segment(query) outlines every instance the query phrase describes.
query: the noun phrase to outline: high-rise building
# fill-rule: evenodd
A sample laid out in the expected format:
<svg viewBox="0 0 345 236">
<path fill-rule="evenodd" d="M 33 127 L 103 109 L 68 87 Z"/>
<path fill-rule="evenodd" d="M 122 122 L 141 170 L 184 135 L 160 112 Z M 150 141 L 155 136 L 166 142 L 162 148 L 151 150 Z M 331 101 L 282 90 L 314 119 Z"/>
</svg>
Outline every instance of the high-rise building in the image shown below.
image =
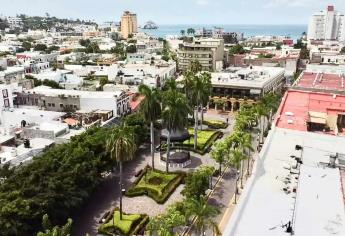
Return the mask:
<svg viewBox="0 0 345 236">
<path fill-rule="evenodd" d="M 332 40 L 345 41 L 345 17 L 342 13 L 335 11 L 334 6 L 328 6 L 326 10 L 314 13 L 310 20 L 308 30 L 308 40 Z"/>
<path fill-rule="evenodd" d="M 127 39 L 131 34 L 136 33 L 138 32 L 137 17 L 138 16 L 134 13 L 127 11 L 125 11 L 121 18 L 121 33 L 123 38 Z"/>
</svg>

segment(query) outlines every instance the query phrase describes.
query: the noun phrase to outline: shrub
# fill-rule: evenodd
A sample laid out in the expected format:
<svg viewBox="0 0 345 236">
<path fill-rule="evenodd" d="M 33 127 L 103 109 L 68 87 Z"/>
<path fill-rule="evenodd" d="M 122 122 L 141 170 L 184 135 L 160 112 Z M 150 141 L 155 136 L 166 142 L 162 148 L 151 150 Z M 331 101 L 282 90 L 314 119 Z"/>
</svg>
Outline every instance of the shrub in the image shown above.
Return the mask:
<svg viewBox="0 0 345 236">
<path fill-rule="evenodd" d="M 218 120 L 205 120 L 204 119 L 203 124 L 208 126 L 209 128 L 214 129 L 226 129 L 228 126 L 229 125 L 225 122 Z"/>
<path fill-rule="evenodd" d="M 136 179 L 131 187 L 126 191 L 125 195 L 128 197 L 134 197 L 139 196 L 146 195 L 155 200 L 157 203 L 162 204 L 165 202 L 181 183 L 185 176 L 185 172 L 171 172 L 167 174 L 163 171 L 157 170 L 153 170 L 149 167 L 146 167 L 142 172 L 140 176 Z M 149 173 L 154 176 L 149 176 L 147 181 L 143 180 L 148 171 L 152 173 Z M 159 183 L 157 182 L 162 181 Z"/>
<path fill-rule="evenodd" d="M 113 212 L 106 220 L 106 222 L 99 227 L 98 232 L 102 234 L 109 235 L 114 235 L 114 233 L 117 235 L 136 235 L 145 227 L 148 222 L 149 218 L 147 215 L 143 214 L 127 214 L 123 213 L 123 218 L 124 219 L 120 220 L 120 215 L 119 208 L 115 208 Z M 113 222 L 113 218 L 114 216 L 114 220 Z M 114 226 L 113 224 L 115 224 L 115 228 Z"/>
</svg>

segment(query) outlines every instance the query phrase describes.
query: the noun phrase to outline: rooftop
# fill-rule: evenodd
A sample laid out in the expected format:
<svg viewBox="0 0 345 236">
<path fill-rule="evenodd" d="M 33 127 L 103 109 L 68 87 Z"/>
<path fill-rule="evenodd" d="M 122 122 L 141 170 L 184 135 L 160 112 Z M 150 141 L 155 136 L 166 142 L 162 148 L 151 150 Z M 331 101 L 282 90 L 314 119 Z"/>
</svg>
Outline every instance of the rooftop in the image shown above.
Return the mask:
<svg viewBox="0 0 345 236">
<path fill-rule="evenodd" d="M 345 91 L 345 76 L 340 74 L 321 73 L 305 72 L 304 72 L 295 83 L 294 85 L 295 87 L 310 88 L 325 90 L 341 90 Z"/>
<path fill-rule="evenodd" d="M 286 93 L 281 104 L 281 106 L 278 112 L 278 117 L 276 123 L 277 127 L 296 130 L 303 131 L 307 131 L 307 121 L 309 121 L 311 117 L 327 119 L 321 116 L 329 116 L 336 115 L 345 111 L 345 96 L 341 95 L 335 95 L 327 93 L 308 92 L 306 91 L 289 90 Z"/>
<path fill-rule="evenodd" d="M 344 138 L 334 136 L 277 128 L 273 128 L 258 158 L 251 177 L 242 193 L 239 201 L 225 230 L 224 235 L 233 236 L 263 235 L 268 236 L 286 236 L 291 234 L 286 232 L 286 224 L 292 221 L 292 228 L 295 236 L 314 235 L 312 236 L 345 235 L 345 216 L 340 173 L 338 168 L 330 168 L 326 165 L 329 161 L 330 154 L 339 153 L 345 153 Z M 300 154 L 304 163 L 299 167 L 295 169 L 296 161 L 290 156 L 296 153 L 295 146 L 300 145 L 304 148 Z"/>
<path fill-rule="evenodd" d="M 39 86 L 29 90 L 24 91 L 27 93 L 31 93 L 42 94 L 48 96 L 56 97 L 57 96 L 78 96 L 82 98 L 112 98 L 119 97 L 123 95 L 123 91 L 106 92 L 102 91 L 91 91 L 71 90 L 57 89 L 53 89 L 47 86 Z"/>
<path fill-rule="evenodd" d="M 228 68 L 229 72 L 212 73 L 211 81 L 213 86 L 223 86 L 244 87 L 263 88 L 266 84 L 270 82 L 279 76 L 284 74 L 284 69 L 279 67 L 268 67 L 254 66 L 251 68 Z"/>
</svg>

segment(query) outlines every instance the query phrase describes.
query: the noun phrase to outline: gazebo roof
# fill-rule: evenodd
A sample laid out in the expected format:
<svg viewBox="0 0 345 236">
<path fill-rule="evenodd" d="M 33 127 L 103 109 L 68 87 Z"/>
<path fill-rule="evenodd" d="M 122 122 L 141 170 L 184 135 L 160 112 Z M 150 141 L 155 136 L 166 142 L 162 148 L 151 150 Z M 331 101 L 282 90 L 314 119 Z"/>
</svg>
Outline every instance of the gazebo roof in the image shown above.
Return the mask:
<svg viewBox="0 0 345 236">
<path fill-rule="evenodd" d="M 190 135 L 187 129 L 183 129 L 185 130 L 176 130 L 171 131 L 170 137 L 170 141 L 173 142 L 182 142 L 189 139 L 190 137 Z M 161 132 L 161 139 L 163 140 L 167 140 L 168 136 L 168 131 L 167 129 L 163 129 Z"/>
</svg>

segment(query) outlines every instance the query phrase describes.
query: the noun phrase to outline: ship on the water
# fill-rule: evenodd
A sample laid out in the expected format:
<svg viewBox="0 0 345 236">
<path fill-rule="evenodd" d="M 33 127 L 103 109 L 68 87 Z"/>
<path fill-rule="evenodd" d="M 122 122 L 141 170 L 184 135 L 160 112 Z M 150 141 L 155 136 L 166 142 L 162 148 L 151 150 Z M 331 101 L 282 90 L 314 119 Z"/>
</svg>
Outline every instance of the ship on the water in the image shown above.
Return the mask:
<svg viewBox="0 0 345 236">
<path fill-rule="evenodd" d="M 144 26 L 141 28 L 146 29 L 158 29 L 158 27 L 153 21 L 150 21 L 146 22 Z"/>
</svg>

